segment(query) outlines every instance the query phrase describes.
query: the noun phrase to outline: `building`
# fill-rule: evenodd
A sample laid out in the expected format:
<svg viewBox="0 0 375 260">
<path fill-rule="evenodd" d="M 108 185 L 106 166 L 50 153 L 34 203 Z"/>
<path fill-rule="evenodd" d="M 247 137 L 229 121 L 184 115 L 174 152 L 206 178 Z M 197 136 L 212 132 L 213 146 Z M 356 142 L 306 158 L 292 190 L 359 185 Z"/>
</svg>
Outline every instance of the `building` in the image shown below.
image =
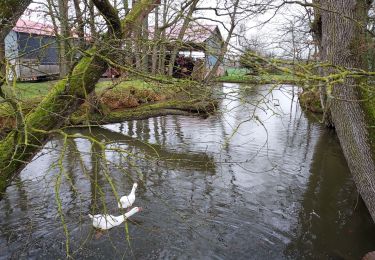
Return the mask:
<svg viewBox="0 0 375 260">
<path fill-rule="evenodd" d="M 187 29 L 181 43 L 177 43 L 178 35 L 181 29 L 181 26 L 177 25 L 166 30 L 166 37 L 169 43 L 167 46 L 167 50 L 172 50 L 176 44 L 180 45 L 178 54 L 179 58 L 176 59 L 177 63 L 180 60 L 185 60 L 181 57 L 192 58 L 198 64 L 204 64 L 205 69 L 205 73 L 208 73 L 212 68 L 218 59 L 223 42 L 223 38 L 217 25 L 207 25 L 191 24 Z M 224 74 L 224 68 L 221 64 L 216 75 L 220 76 Z M 149 36 L 153 38 L 153 29 L 151 26 Z"/>
<path fill-rule="evenodd" d="M 31 21 L 21 19 L 17 21 L 16 25 L 10 33 L 5 37 L 5 53 L 7 58 L 13 69 L 9 70 L 8 77 L 12 79 L 14 76 L 19 80 L 33 80 L 45 78 L 56 77 L 59 75 L 59 58 L 58 43 L 57 43 L 54 31 L 53 26 Z"/>
<path fill-rule="evenodd" d="M 59 46 L 53 25 L 20 19 L 14 28 L 5 38 L 5 52 L 10 64 L 12 68 L 8 73 L 8 78 L 12 78 L 16 77 L 19 80 L 34 80 L 57 77 L 59 76 Z M 166 37 L 168 41 L 167 50 L 171 51 L 178 43 L 179 47 L 179 52 L 175 64 L 174 73 L 177 77 L 192 76 L 192 74 L 198 74 L 197 78 L 203 78 L 212 68 L 218 59 L 223 42 L 223 38 L 217 25 L 205 25 L 191 24 L 187 29 L 181 43 L 176 42 L 181 28 L 180 26 L 169 27 L 166 31 Z M 119 73 L 115 70 L 115 75 L 110 69 L 102 76 L 118 76 Z M 224 71 L 223 64 L 218 69 L 217 76 L 223 75 Z M 150 27 L 150 32 L 149 37 L 152 38 L 154 28 Z M 77 37 L 73 32 L 73 38 Z"/>
</svg>

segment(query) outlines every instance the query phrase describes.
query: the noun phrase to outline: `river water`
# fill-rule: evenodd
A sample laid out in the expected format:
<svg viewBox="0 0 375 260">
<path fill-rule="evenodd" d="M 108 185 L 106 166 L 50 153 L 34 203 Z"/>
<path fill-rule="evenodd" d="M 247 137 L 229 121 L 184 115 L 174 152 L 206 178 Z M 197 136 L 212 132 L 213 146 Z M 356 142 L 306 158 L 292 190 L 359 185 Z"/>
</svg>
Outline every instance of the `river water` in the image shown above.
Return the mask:
<svg viewBox="0 0 375 260">
<path fill-rule="evenodd" d="M 234 84 L 224 84 L 221 89 L 223 95 L 220 112 L 207 118 L 179 116 L 168 116 L 91 128 L 72 129 L 67 132 L 75 138 L 54 137 L 13 182 L 0 202 L 0 259 L 54 259 L 66 257 L 68 243 L 70 257 L 78 259 L 253 259 L 358 259 L 369 251 L 375 250 L 375 228 L 365 207 L 356 190 L 335 134 L 321 126 L 315 118 L 304 113 L 292 93 L 292 87 L 285 86 L 272 90 L 270 86 L 250 86 Z M 135 205 L 143 207 L 143 211 L 133 216 L 128 223 L 104 232 L 97 232 L 92 227 L 87 214 L 108 213 L 119 216 L 115 193 L 122 195 L 129 192 L 134 181 L 139 183 Z M 106 146 L 101 146 L 98 141 L 104 142 Z"/>
</svg>

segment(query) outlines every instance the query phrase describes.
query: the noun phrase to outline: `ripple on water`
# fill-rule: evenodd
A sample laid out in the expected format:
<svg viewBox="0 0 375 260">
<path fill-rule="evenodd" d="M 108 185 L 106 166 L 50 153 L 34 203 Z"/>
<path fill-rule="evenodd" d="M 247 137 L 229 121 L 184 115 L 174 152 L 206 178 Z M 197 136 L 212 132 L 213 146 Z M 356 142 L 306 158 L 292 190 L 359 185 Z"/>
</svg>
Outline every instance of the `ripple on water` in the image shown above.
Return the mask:
<svg viewBox="0 0 375 260">
<path fill-rule="evenodd" d="M 232 95 L 222 101 L 222 112 L 205 119 L 193 117 L 169 116 L 109 125 L 99 128 L 71 130 L 74 132 L 107 141 L 106 152 L 83 138 L 78 138 L 69 143 L 68 152 L 64 158 L 64 170 L 59 196 L 69 234 L 71 251 L 73 258 L 117 259 L 121 258 L 152 259 L 295 259 L 340 257 L 346 259 L 358 259 L 375 244 L 375 231 L 368 213 L 360 201 L 355 209 L 356 199 L 355 189 L 335 135 L 321 127 L 317 122 L 306 117 L 295 100 L 291 101 L 290 92 L 276 90 L 259 105 L 267 110 L 255 109 L 254 101 L 268 91 L 266 87 L 254 86 L 250 88 L 236 84 L 224 85 L 223 92 Z M 9 188 L 0 204 L 0 258 L 56 259 L 65 257 L 65 236 L 56 204 L 55 187 L 59 169 L 54 166 L 59 158 L 62 141 L 56 138 L 45 146 L 39 157 L 29 164 Z M 136 203 L 145 210 L 128 221 L 128 234 L 124 225 L 99 235 L 93 231 L 87 214 L 107 212 L 120 215 L 116 205 L 116 199 L 108 182 L 110 176 L 120 195 L 128 193 L 135 179 L 139 184 Z M 99 161 L 94 155 L 104 153 L 110 163 Z M 255 114 L 262 122 L 247 119 Z M 129 153 L 119 155 L 119 148 Z"/>
</svg>

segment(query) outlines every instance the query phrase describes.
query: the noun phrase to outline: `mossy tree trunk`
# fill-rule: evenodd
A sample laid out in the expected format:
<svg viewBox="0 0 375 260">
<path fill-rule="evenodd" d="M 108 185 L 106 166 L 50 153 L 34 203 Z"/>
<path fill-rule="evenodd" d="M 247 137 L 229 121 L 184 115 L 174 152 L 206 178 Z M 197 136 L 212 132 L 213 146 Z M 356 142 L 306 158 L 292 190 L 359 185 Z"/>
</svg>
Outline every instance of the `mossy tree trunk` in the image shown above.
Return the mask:
<svg viewBox="0 0 375 260">
<path fill-rule="evenodd" d="M 50 92 L 36 108 L 25 117 L 23 127 L 11 131 L 4 139 L 0 141 L 0 191 L 3 192 L 13 175 L 19 172 L 42 146 L 47 140 L 50 134 L 60 127 L 64 123 L 71 113 L 75 111 L 79 106 L 94 89 L 95 85 L 107 67 L 107 63 L 103 60 L 103 56 L 110 58 L 116 54 L 116 47 L 121 44 L 121 39 L 129 37 L 135 25 L 142 21 L 145 16 L 159 3 L 158 0 L 140 0 L 121 22 L 116 11 L 107 0 L 93 0 L 94 4 L 105 18 L 108 27 L 108 31 L 105 37 L 105 43 L 100 46 L 107 46 L 100 49 L 95 46 L 87 51 L 85 55 L 72 70 L 67 77 L 57 82 Z"/>
<path fill-rule="evenodd" d="M 374 127 L 375 117 L 373 101 L 364 99 L 367 91 L 373 88 L 366 85 L 365 79 L 347 78 L 340 82 L 326 87 L 328 96 L 327 106 L 330 110 L 332 121 L 340 141 L 341 146 L 358 189 L 371 214 L 375 222 L 375 164 Z M 368 70 L 366 55 L 368 50 L 366 39 L 366 29 L 368 13 L 370 1 L 366 0 L 320 0 L 320 11 L 319 15 L 321 27 L 321 57 L 322 61 L 326 61 L 333 65 L 350 70 L 354 68 Z M 332 71 L 328 69 L 328 74 Z"/>
<path fill-rule="evenodd" d="M 19 18 L 30 4 L 32 0 L 10 0 L 6 1 L 0 1 L 0 88 L 3 83 L 5 78 L 6 65 L 5 64 L 5 46 L 4 42 L 5 38 L 13 28 Z M 0 89 L 0 93 L 2 93 L 1 88 Z"/>
<path fill-rule="evenodd" d="M 14 93 L 14 89 L 8 84 L 4 84 L 7 80 L 7 60 L 5 50 L 5 39 L 16 23 L 19 18 L 26 9 L 31 2 L 31 0 L 16 1 L 14 0 L 10 0 L 6 1 L 0 1 L 0 97 L 1 97 L 8 102 L 16 116 L 18 126 L 22 123 L 22 115 L 20 106 L 15 97 Z M 13 77 L 17 77 L 17 75 L 13 74 Z"/>
</svg>

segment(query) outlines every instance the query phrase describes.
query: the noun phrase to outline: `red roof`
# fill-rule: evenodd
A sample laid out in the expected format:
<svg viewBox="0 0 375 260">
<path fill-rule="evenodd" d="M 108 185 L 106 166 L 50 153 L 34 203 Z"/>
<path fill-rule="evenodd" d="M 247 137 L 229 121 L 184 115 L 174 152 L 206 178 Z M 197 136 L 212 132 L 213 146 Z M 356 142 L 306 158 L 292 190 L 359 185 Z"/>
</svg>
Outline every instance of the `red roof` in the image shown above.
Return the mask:
<svg viewBox="0 0 375 260">
<path fill-rule="evenodd" d="M 19 32 L 32 34 L 43 35 L 53 36 L 56 34 L 52 25 L 36 22 L 27 20 L 19 19 L 16 24 L 16 25 L 13 29 L 14 31 Z"/>
<path fill-rule="evenodd" d="M 197 44 L 203 43 L 213 34 L 214 34 L 217 27 L 216 25 L 190 25 L 187 29 L 183 38 L 184 43 L 185 42 L 191 42 Z M 181 26 L 177 26 L 173 27 L 170 27 L 166 29 L 166 35 L 169 40 L 176 40 L 181 29 Z M 153 38 L 154 27 L 150 27 L 149 30 L 151 39 L 152 38 Z"/>
</svg>

